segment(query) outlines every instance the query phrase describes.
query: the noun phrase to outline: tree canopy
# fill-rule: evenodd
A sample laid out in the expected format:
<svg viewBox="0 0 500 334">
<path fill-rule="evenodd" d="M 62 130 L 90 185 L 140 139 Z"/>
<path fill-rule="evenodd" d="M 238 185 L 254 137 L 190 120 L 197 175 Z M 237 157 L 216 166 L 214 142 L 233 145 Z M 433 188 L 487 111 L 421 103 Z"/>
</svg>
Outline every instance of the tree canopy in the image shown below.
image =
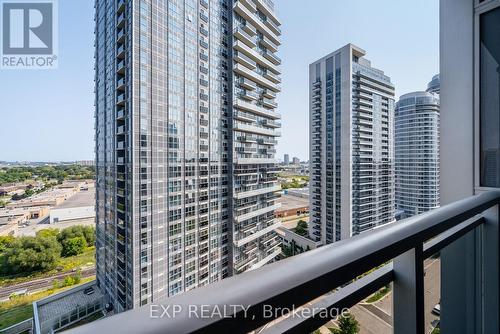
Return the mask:
<svg viewBox="0 0 500 334">
<path fill-rule="evenodd" d="M 307 236 L 308 234 L 308 224 L 307 222 L 303 220 L 299 220 L 295 229 L 295 233 L 296 233 L 302 236 Z"/>
<path fill-rule="evenodd" d="M 73 238 L 78 237 L 82 237 L 85 241 L 87 246 L 93 246 L 95 241 L 95 228 L 88 226 L 73 226 L 62 230 L 57 237 L 59 242 L 63 245 L 64 240 Z"/>
<path fill-rule="evenodd" d="M 0 168 L 0 184 L 22 182 L 27 180 L 38 179 L 47 180 L 51 179 L 58 180 L 62 180 L 70 178 L 75 179 L 93 179 L 95 174 L 95 170 L 93 166 L 67 165 L 59 165 L 57 166 L 24 167 L 8 167 Z"/>
<path fill-rule="evenodd" d="M 50 228 L 38 231 L 35 237 L 14 237 L 10 236 L 0 237 L 0 274 L 5 275 L 14 275 L 22 273 L 30 273 L 36 271 L 48 271 L 54 269 L 61 256 L 64 257 L 74 256 L 83 253 L 87 247 L 93 246 L 95 241 L 95 228 L 90 226 L 74 226 L 61 230 Z"/>
<path fill-rule="evenodd" d="M 18 274 L 24 272 L 31 272 L 40 270 L 44 271 L 54 269 L 61 255 L 61 245 L 57 242 L 56 238 L 50 237 L 21 237 L 16 239 L 0 254 L 1 272 L 4 274 Z"/>
<path fill-rule="evenodd" d="M 330 331 L 334 334 L 355 334 L 359 333 L 360 329 L 359 327 L 359 323 L 352 314 L 347 314 L 349 315 L 344 315 L 338 318 L 338 329 L 332 328 L 330 328 Z"/>
<path fill-rule="evenodd" d="M 62 256 L 65 257 L 74 256 L 83 253 L 86 247 L 86 241 L 84 237 L 80 236 L 76 237 L 70 238 L 64 240 L 62 244 L 63 249 L 62 250 Z"/>
</svg>

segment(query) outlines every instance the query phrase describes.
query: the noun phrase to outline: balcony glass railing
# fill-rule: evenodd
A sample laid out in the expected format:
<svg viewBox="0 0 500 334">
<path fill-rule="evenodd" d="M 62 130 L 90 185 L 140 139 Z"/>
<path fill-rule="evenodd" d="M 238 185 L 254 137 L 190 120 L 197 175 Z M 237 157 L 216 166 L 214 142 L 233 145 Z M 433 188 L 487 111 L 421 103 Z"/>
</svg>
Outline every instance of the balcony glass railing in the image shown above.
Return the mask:
<svg viewBox="0 0 500 334">
<path fill-rule="evenodd" d="M 262 104 L 266 106 L 267 107 L 275 108 L 279 105 L 273 100 L 268 98 L 263 97 L 260 102 Z"/>
<path fill-rule="evenodd" d="M 200 13 L 199 15 L 201 20 L 202 20 L 206 23 L 208 23 L 208 16 L 203 13 Z"/>
<path fill-rule="evenodd" d="M 237 87 L 236 91 L 236 95 L 241 98 L 243 98 L 247 100 L 255 100 L 259 98 L 258 94 L 254 91 L 242 89 L 238 89 Z"/>
<path fill-rule="evenodd" d="M 256 121 L 257 119 L 258 118 L 254 115 L 253 114 L 241 111 L 234 111 L 233 113 L 233 117 L 237 119 L 240 119 L 252 121 Z"/>
<path fill-rule="evenodd" d="M 480 214 L 491 207 L 499 206 L 500 193 L 491 192 L 463 200 L 441 208 L 430 213 L 364 233 L 356 237 L 311 251 L 307 254 L 299 255 L 284 262 L 279 262 L 163 301 L 167 305 L 206 305 L 213 308 L 222 305 L 252 305 L 244 312 L 234 312 L 231 317 L 216 317 L 200 319 L 188 318 L 187 311 L 181 311 L 182 316 L 171 317 L 162 321 L 152 321 L 149 317 L 150 307 L 140 308 L 79 328 L 74 332 L 123 330 L 127 332 L 158 332 L 173 328 L 181 332 L 203 331 L 245 333 L 266 325 L 267 330 L 276 333 L 291 331 L 305 333 L 313 331 L 331 319 L 315 317 L 313 312 L 308 312 L 306 316 L 285 318 L 274 322 L 278 315 L 265 316 L 264 307 L 271 307 L 275 309 L 307 304 L 310 309 L 320 306 L 334 310 L 352 306 L 387 284 L 394 281 L 394 333 L 418 333 L 415 329 L 421 328 L 424 289 L 423 284 L 423 260 L 469 232 L 483 225 L 487 219 Z M 488 216 L 488 224 L 498 226 L 498 212 L 493 216 Z M 482 277 L 486 277 L 498 268 L 484 267 Z M 498 243 L 498 234 L 493 240 L 483 237 L 482 244 Z M 221 291 L 245 291 L 241 294 L 225 294 Z M 374 268 L 379 268 L 360 278 L 356 278 Z M 287 280 L 283 280 L 282 272 L 287 272 Z M 312 301 L 321 296 L 321 301 Z M 338 315 L 334 312 L 328 316 Z"/>
<path fill-rule="evenodd" d="M 125 8 L 125 0 L 118 0 L 117 3 L 117 13 L 119 14 L 123 12 Z"/>
<path fill-rule="evenodd" d="M 280 65 L 281 63 L 281 58 L 280 58 L 274 53 L 270 51 L 264 51 L 266 52 L 262 52 L 261 54 L 276 65 Z"/>
<path fill-rule="evenodd" d="M 245 42 L 245 44 L 249 45 L 250 47 L 254 47 L 256 42 L 256 39 L 249 34 L 247 32 L 247 28 L 246 30 L 243 26 L 239 26 L 234 28 L 233 32 L 236 37 Z"/>
<path fill-rule="evenodd" d="M 119 30 L 116 37 L 117 43 L 122 44 L 123 44 L 123 43 L 125 39 L 125 33 L 123 29 L 121 30 Z"/>
<path fill-rule="evenodd" d="M 241 52 L 237 51 L 235 51 L 234 54 L 236 60 L 242 62 L 250 68 L 253 69 L 257 67 L 257 63 L 252 59 Z"/>
<path fill-rule="evenodd" d="M 124 45 L 120 45 L 117 49 L 117 58 L 122 59 L 124 58 L 125 52 L 125 47 Z"/>
<path fill-rule="evenodd" d="M 366 232 L 350 239 L 325 246 L 291 258 L 203 287 L 157 302 L 166 305 L 203 305 L 212 310 L 224 305 L 246 305 L 245 312 L 241 309 L 233 309 L 229 316 L 214 316 L 207 318 L 188 317 L 190 308 L 181 308 L 179 314 L 156 321 L 150 317 L 151 307 L 142 307 L 73 329 L 72 333 L 107 332 L 134 333 L 158 333 L 172 330 L 179 333 L 202 332 L 214 332 L 247 333 L 266 325 L 266 330 L 274 333 L 293 332 L 310 333 L 336 316 L 338 311 L 352 306 L 393 281 L 393 323 L 394 333 L 423 333 L 424 295 L 424 260 L 474 230 L 483 228 L 485 233 L 476 233 L 477 241 L 484 251 L 498 249 L 498 207 L 500 203 L 500 192 L 488 192 L 444 206 L 428 213 Z M 476 267 L 477 275 L 484 279 L 471 283 L 482 292 L 487 282 L 498 285 L 498 261 L 496 265 Z M 267 314 L 266 309 L 294 308 L 304 304 L 307 312 L 298 317 L 282 317 L 279 313 Z M 476 311 L 488 314 L 498 314 L 498 303 L 484 294 L 479 294 L 481 308 Z M 318 308 L 332 310 L 327 317 L 317 317 L 311 310 Z M 485 256 L 498 258 L 498 251 L 481 253 Z M 248 251 L 254 251 L 257 245 L 249 244 Z M 452 298 L 442 292 L 441 299 Z M 492 228 L 497 231 L 492 234 L 487 232 Z M 468 293 L 465 291 L 454 291 L 454 293 Z M 466 315 L 472 317 L 477 315 L 471 313 Z M 442 258 L 443 266 L 446 258 Z M 284 272 L 287 279 L 283 279 Z"/>
</svg>

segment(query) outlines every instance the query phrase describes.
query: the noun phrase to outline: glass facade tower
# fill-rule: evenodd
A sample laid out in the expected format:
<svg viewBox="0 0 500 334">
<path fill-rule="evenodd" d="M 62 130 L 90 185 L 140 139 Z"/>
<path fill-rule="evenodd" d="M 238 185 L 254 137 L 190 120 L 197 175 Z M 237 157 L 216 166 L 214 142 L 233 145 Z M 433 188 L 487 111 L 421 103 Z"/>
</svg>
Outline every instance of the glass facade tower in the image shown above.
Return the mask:
<svg viewBox="0 0 500 334">
<path fill-rule="evenodd" d="M 310 65 L 310 171 L 311 175 L 310 190 L 311 222 L 309 228 L 309 235 L 313 240 L 328 244 L 394 221 L 394 158 L 393 141 L 394 87 L 389 78 L 381 71 L 372 67 L 369 61 L 364 58 L 365 51 L 349 43 L 344 47 L 324 57 Z"/>
<path fill-rule="evenodd" d="M 274 99 L 279 89 L 279 58 L 274 54 L 279 44 L 279 21 L 275 16 L 272 2 L 260 0 L 235 1 L 231 0 L 95 0 L 95 81 L 96 105 L 95 120 L 96 136 L 97 280 L 100 287 L 118 312 L 217 281 L 238 272 L 260 266 L 273 260 L 279 245 L 274 230 L 277 226 L 273 216 L 275 193 L 278 189 L 276 176 L 277 170 L 274 158 L 279 115 L 274 110 L 277 106 Z"/>
<path fill-rule="evenodd" d="M 439 180 L 440 176 L 439 162 L 439 128 L 440 124 L 439 109 L 439 95 L 431 92 L 416 92 L 402 95 L 396 106 L 395 120 L 396 202 L 396 208 L 401 214 L 401 218 L 405 218 L 437 208 L 440 204 Z M 429 85 L 429 90 L 439 91 L 439 83 Z"/>
</svg>

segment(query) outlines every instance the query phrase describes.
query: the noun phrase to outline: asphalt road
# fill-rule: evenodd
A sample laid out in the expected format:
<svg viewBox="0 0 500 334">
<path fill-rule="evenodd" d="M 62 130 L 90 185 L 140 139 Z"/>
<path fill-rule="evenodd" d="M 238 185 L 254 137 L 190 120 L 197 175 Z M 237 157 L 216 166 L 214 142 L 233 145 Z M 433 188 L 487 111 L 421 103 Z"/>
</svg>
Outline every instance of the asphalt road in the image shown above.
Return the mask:
<svg viewBox="0 0 500 334">
<path fill-rule="evenodd" d="M 432 310 L 437 303 L 438 305 L 440 298 L 440 259 L 427 259 L 424 263 L 425 276 L 424 281 L 424 294 L 425 328 L 425 332 L 428 333 L 435 327 L 437 321 L 439 321 L 439 317 L 432 314 Z M 392 292 L 373 305 L 392 317 Z"/>
<path fill-rule="evenodd" d="M 368 310 L 364 307 L 360 305 L 356 305 L 349 310 L 353 314 L 360 325 L 360 330 L 359 334 L 393 334 L 392 324 L 388 324 L 387 322 L 380 318 L 376 315 Z"/>
<path fill-rule="evenodd" d="M 27 289 L 28 293 L 43 289 L 52 287 L 54 280 L 59 280 L 63 279 L 67 276 L 74 275 L 76 272 L 67 272 L 48 277 L 37 279 L 30 281 L 8 286 L 4 287 L 0 287 L 0 300 L 8 299 L 9 295 L 15 292 L 20 290 Z M 95 268 L 89 268 L 81 271 L 81 277 L 84 278 L 96 275 L 95 274 Z"/>
</svg>

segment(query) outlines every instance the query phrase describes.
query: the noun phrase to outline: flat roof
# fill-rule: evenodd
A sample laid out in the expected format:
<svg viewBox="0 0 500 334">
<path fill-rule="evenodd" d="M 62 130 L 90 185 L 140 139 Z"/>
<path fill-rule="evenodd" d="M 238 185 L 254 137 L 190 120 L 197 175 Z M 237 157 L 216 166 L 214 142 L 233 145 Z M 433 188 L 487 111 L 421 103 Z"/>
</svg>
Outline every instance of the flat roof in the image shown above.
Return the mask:
<svg viewBox="0 0 500 334">
<path fill-rule="evenodd" d="M 310 190 L 308 189 L 310 188 L 306 187 L 304 188 L 299 188 L 289 189 L 287 190 L 289 194 L 296 193 L 307 195 L 308 195 Z"/>
<path fill-rule="evenodd" d="M 32 212 L 37 212 L 41 210 L 47 209 L 50 207 L 48 206 L 35 206 L 33 207 L 22 207 L 16 208 L 14 207 L 10 208 L 0 209 L 0 217 L 9 217 L 18 216 L 22 215 L 29 214 Z"/>
<path fill-rule="evenodd" d="M 21 200 L 17 201 L 10 202 L 7 206 L 16 206 L 42 202 L 53 201 L 60 198 L 73 196 L 74 192 L 74 188 L 54 188 L 49 190 L 42 192 Z"/>
<path fill-rule="evenodd" d="M 17 223 L 19 219 L 18 217 L 12 219 L 7 217 L 0 217 L 0 229 L 3 226 L 10 225 L 12 223 Z"/>
<path fill-rule="evenodd" d="M 305 198 L 289 195 L 283 195 L 275 202 L 280 203 L 281 203 L 281 207 L 277 210 L 278 212 L 290 210 L 298 208 L 302 208 L 308 206 L 309 206 L 309 198 Z"/>
<path fill-rule="evenodd" d="M 53 209 L 75 208 L 78 207 L 95 206 L 95 186 L 89 186 L 87 190 L 82 190 L 76 193 L 72 196 L 59 205 L 55 206 Z"/>
<path fill-rule="evenodd" d="M 37 302 L 38 319 L 40 323 L 48 320 L 52 320 L 57 318 L 80 307 L 83 307 L 97 301 L 103 297 L 103 295 L 97 286 L 95 279 L 94 281 L 72 288 L 55 295 L 50 296 Z M 90 287 L 94 288 L 94 293 L 87 295 L 84 292 L 85 289 Z"/>
</svg>

